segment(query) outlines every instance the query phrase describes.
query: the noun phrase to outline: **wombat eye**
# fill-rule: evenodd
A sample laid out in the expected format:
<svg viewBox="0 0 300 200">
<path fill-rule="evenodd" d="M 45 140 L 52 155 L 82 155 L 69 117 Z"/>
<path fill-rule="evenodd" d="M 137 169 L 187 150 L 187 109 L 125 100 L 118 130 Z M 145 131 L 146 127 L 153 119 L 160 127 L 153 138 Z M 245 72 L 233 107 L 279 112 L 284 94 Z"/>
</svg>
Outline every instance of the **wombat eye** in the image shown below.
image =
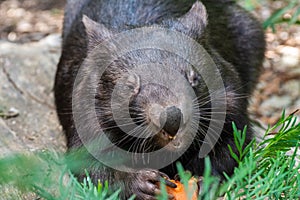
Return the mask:
<svg viewBox="0 0 300 200">
<path fill-rule="evenodd" d="M 191 70 L 186 73 L 186 77 L 192 87 L 196 87 L 200 82 L 200 77 L 197 73 L 192 70 Z"/>
<path fill-rule="evenodd" d="M 131 74 L 127 76 L 127 82 L 126 80 L 127 85 L 126 83 L 127 88 L 133 92 L 135 94 L 137 94 L 139 92 L 140 88 L 140 79 L 138 75 L 134 74 Z"/>
</svg>

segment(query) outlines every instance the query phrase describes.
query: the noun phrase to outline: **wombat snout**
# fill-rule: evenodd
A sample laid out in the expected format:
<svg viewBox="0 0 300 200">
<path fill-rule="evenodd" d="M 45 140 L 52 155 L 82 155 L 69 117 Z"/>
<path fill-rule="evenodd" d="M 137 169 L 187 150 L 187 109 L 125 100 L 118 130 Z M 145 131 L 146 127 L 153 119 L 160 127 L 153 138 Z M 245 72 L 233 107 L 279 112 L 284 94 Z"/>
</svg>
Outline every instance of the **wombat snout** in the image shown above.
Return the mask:
<svg viewBox="0 0 300 200">
<path fill-rule="evenodd" d="M 149 118 L 152 123 L 157 127 L 159 128 L 167 134 L 168 134 L 170 138 L 174 138 L 176 135 L 182 123 L 183 119 L 183 114 L 181 110 L 181 109 L 176 106 L 172 106 L 164 107 L 158 104 L 155 104 L 151 106 L 149 114 Z"/>
<path fill-rule="evenodd" d="M 177 133 L 180 127 L 181 122 L 183 117 L 183 115 L 181 111 L 178 107 L 174 106 L 170 106 L 172 107 L 168 107 L 161 113 L 160 118 L 160 125 L 161 125 L 163 130 L 169 134 L 170 136 L 174 137 Z"/>
</svg>

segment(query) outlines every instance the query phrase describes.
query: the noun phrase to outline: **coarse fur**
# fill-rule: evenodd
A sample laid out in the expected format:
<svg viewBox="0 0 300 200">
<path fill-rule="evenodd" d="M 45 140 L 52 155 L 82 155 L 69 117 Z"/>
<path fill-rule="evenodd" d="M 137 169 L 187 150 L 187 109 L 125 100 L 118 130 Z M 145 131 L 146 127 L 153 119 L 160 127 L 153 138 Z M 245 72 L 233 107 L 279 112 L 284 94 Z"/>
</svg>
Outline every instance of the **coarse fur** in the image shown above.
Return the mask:
<svg viewBox="0 0 300 200">
<path fill-rule="evenodd" d="M 62 54 L 58 66 L 55 83 L 55 101 L 59 118 L 67 138 L 67 145 L 70 150 L 81 148 L 83 145 L 75 127 L 72 111 L 72 103 L 73 87 L 78 70 L 82 65 L 89 70 L 89 65 L 84 61 L 88 57 L 96 62 L 101 58 L 92 53 L 98 44 L 118 33 L 131 29 L 155 25 L 180 32 L 192 38 L 204 47 L 215 63 L 221 75 L 225 87 L 226 99 L 226 117 L 221 135 L 217 143 L 209 154 L 214 174 L 222 177 L 223 173 L 232 174 L 236 163 L 230 155 L 228 145 L 232 146 L 235 152 L 232 126 L 232 122 L 236 123 L 239 130 L 248 125 L 246 143 L 251 140 L 252 132 L 247 112 L 248 100 L 256 84 L 264 54 L 265 45 L 263 31 L 259 22 L 232 0 L 204 0 L 200 2 L 193 0 L 149 0 L 145 1 L 125 0 L 68 0 L 65 11 Z M 204 168 L 204 160 L 198 156 L 211 116 L 211 100 L 208 93 L 208 89 L 198 73 L 181 58 L 175 55 L 158 50 L 147 49 L 126 54 L 113 62 L 97 83 L 91 83 L 97 85 L 97 94 L 95 94 L 95 103 L 98 121 L 104 131 L 113 142 L 127 151 L 143 153 L 150 152 L 161 148 L 170 143 L 175 147 L 168 150 L 173 151 L 178 144 L 183 146 L 192 140 L 192 144 L 182 156 L 169 165 L 159 170 L 145 168 L 132 173 L 119 171 L 102 165 L 98 165 L 96 160 L 90 155 L 80 159 L 86 159 L 80 170 L 75 172 L 81 178 L 85 175 L 84 168 L 88 170 L 89 174 L 94 182 L 108 180 L 112 189 L 122 187 L 121 198 L 125 199 L 134 194 L 140 199 L 154 199 L 158 191 L 156 184 L 164 174 L 172 177 L 177 173 L 175 162 L 180 161 L 185 169 L 190 171 L 194 175 L 202 175 Z M 147 139 L 142 139 L 126 135 L 117 125 L 112 116 L 111 99 L 116 82 L 121 78 L 124 73 L 128 75 L 122 80 L 125 85 L 131 88 L 130 113 L 136 124 L 141 125 L 149 125 L 152 119 L 154 126 L 160 123 L 158 118 L 151 116 L 150 107 L 156 112 L 164 111 L 171 119 L 163 128 L 167 133 L 163 132 Z M 177 98 L 164 87 L 153 84 L 143 85 L 142 76 L 156 76 L 167 81 L 173 75 L 167 70 L 175 70 L 182 74 L 193 89 L 197 97 L 190 106 L 198 107 L 200 114 L 200 120 L 196 121 L 181 105 L 186 103 Z M 140 63 L 158 63 L 163 66 L 173 66 L 162 70 L 161 73 L 145 71 L 133 75 L 128 72 Z M 190 139 L 189 130 L 194 127 L 188 127 L 181 132 L 172 120 L 184 120 L 186 116 L 191 122 L 200 125 L 195 138 Z M 90 122 L 89 115 L 92 111 L 87 108 L 85 113 L 80 114 L 85 121 L 84 126 L 88 129 L 96 129 L 96 125 Z M 174 88 L 180 88 L 183 83 L 174 81 Z M 141 133 L 136 129 L 136 134 L 151 134 L 151 129 Z M 86 135 L 87 138 L 93 139 L 93 135 Z M 201 63 L 202 68 L 209 67 Z M 87 89 L 80 86 L 79 90 Z M 86 106 L 82 100 L 82 107 Z"/>
</svg>

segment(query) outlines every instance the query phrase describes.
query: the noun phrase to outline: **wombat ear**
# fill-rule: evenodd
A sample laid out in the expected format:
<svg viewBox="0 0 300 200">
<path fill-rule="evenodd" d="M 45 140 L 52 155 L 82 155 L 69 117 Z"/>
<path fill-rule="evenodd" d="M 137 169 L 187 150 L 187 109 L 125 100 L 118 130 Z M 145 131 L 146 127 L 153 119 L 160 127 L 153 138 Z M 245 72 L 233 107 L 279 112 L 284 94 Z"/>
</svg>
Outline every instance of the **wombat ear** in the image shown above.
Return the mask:
<svg viewBox="0 0 300 200">
<path fill-rule="evenodd" d="M 85 27 L 86 31 L 89 41 L 89 45 L 96 44 L 108 38 L 111 38 L 113 34 L 110 30 L 109 30 L 102 24 L 96 22 L 91 19 L 85 15 L 83 15 L 82 21 Z"/>
<path fill-rule="evenodd" d="M 200 38 L 203 34 L 208 22 L 207 19 L 207 14 L 205 6 L 199 1 L 196 1 L 191 8 L 186 14 L 179 18 L 178 17 L 176 21 L 173 21 L 173 25 L 171 25 L 171 27 L 178 31 L 183 33 L 193 38 Z"/>
</svg>

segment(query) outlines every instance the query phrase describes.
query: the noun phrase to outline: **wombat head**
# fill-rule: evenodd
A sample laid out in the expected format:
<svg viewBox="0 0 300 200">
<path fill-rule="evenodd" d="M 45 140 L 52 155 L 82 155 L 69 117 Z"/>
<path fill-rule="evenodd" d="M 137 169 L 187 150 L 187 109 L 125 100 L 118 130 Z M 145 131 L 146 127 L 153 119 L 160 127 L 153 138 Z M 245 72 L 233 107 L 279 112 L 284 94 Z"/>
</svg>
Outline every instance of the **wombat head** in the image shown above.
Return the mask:
<svg viewBox="0 0 300 200">
<path fill-rule="evenodd" d="M 164 33 L 152 31 L 151 27 L 139 27 L 143 36 L 141 40 L 134 38 L 121 38 L 120 34 L 108 29 L 102 24 L 95 22 L 84 15 L 83 20 L 88 39 L 88 54 L 83 67 L 88 68 L 92 66 L 103 70 L 98 80 L 95 106 L 99 122 L 104 131 L 113 142 L 128 150 L 136 152 L 150 152 L 164 147 L 173 152 L 188 148 L 198 134 L 199 116 L 199 106 L 205 106 L 208 101 L 207 89 L 200 74 L 192 65 L 179 55 L 169 50 L 152 47 L 142 48 L 145 40 L 155 42 L 157 38 L 162 39 L 171 31 L 176 32 L 198 41 L 204 38 L 207 21 L 206 9 L 198 0 L 192 7 L 189 12 L 180 18 L 164 20 L 159 24 L 151 26 L 163 30 L 168 30 Z M 130 51 L 131 41 L 138 42 L 141 46 Z M 181 41 L 171 41 L 171 45 L 181 45 Z M 182 51 L 188 51 L 194 47 L 183 46 Z M 119 49 L 119 43 L 123 43 L 123 48 Z M 199 99 L 204 99 L 205 103 L 201 103 Z"/>
</svg>

